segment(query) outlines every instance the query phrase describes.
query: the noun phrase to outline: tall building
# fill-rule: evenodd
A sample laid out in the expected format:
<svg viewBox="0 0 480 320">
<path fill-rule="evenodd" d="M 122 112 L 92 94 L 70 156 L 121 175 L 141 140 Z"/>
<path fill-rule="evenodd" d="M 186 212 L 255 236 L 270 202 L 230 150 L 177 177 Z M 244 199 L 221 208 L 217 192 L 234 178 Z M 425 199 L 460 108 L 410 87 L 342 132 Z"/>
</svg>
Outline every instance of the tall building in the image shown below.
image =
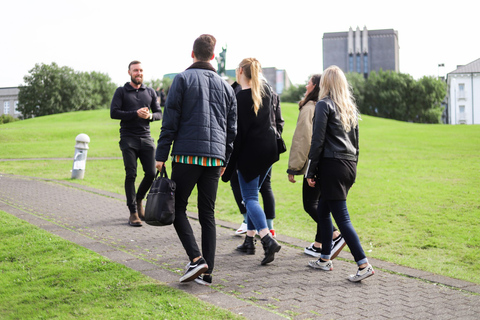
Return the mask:
<svg viewBox="0 0 480 320">
<path fill-rule="evenodd" d="M 323 38 L 323 69 L 335 64 L 346 73 L 351 72 L 362 73 L 366 79 L 371 71 L 388 70 L 399 72 L 399 55 L 398 32 L 392 29 L 376 30 L 367 30 L 366 26 L 362 31 L 358 26 L 355 31 L 350 27 L 348 32 L 342 32 L 324 33 Z"/>
</svg>

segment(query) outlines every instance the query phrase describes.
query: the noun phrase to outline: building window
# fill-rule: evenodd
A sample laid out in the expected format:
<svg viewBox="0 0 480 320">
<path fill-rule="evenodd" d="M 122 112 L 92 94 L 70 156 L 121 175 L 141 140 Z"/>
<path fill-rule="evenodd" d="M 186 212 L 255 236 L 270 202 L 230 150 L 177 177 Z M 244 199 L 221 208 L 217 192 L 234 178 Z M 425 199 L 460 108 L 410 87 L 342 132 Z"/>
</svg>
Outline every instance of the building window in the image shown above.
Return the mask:
<svg viewBox="0 0 480 320">
<path fill-rule="evenodd" d="M 458 95 L 458 99 L 465 99 L 465 87 L 464 83 L 459 83 L 458 88 L 459 90 Z"/>
<path fill-rule="evenodd" d="M 368 74 L 369 70 L 368 69 L 368 57 L 366 53 L 364 56 L 364 74 Z"/>
<path fill-rule="evenodd" d="M 459 108 L 458 123 L 461 124 L 466 124 L 466 118 L 465 107 L 464 105 L 460 105 Z"/>
<path fill-rule="evenodd" d="M 353 72 L 354 70 L 353 61 L 354 63 L 353 56 L 351 53 L 349 56 L 349 72 Z"/>
<path fill-rule="evenodd" d="M 9 101 L 5 101 L 4 104 L 4 112 L 2 113 L 6 114 L 9 114 L 10 112 L 10 103 Z"/>
<path fill-rule="evenodd" d="M 361 73 L 361 59 L 360 55 L 357 55 L 357 62 L 356 60 L 357 66 L 357 73 Z"/>
<path fill-rule="evenodd" d="M 20 111 L 18 109 L 18 101 L 15 101 L 14 104 L 14 112 L 16 115 L 20 114 Z"/>
</svg>

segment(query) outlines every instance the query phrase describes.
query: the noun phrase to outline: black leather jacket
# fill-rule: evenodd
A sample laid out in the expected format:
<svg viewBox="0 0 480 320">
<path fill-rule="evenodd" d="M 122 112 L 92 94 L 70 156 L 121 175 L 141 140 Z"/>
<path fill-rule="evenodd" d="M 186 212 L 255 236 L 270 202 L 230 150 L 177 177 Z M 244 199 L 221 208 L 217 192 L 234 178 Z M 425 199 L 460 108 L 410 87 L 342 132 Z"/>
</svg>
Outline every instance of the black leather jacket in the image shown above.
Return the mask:
<svg viewBox="0 0 480 320">
<path fill-rule="evenodd" d="M 309 162 L 306 174 L 306 178 L 314 178 L 317 172 L 317 168 L 322 158 L 332 158 L 348 160 L 357 162 L 359 153 L 358 134 L 358 125 L 347 133 L 343 128 L 340 120 L 340 116 L 334 103 L 330 98 L 324 98 L 317 103 L 315 107 L 315 112 L 313 122 L 313 128 L 312 141 L 309 156 Z"/>
</svg>

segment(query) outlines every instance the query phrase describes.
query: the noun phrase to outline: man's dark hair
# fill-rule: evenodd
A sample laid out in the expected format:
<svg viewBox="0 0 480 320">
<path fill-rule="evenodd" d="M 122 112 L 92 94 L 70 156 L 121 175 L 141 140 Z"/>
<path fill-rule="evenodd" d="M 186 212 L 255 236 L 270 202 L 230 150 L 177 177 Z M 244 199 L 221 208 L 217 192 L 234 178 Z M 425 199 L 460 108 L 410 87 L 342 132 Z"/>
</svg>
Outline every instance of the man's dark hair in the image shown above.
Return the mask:
<svg viewBox="0 0 480 320">
<path fill-rule="evenodd" d="M 130 70 L 131 65 L 137 64 L 141 64 L 141 62 L 137 60 L 133 60 L 135 61 L 130 62 L 128 66 L 128 70 Z"/>
<path fill-rule="evenodd" d="M 201 34 L 195 41 L 193 47 L 193 51 L 196 58 L 201 61 L 209 61 L 212 57 L 214 55 L 214 51 L 216 43 L 216 40 L 214 36 L 207 34 Z"/>
</svg>

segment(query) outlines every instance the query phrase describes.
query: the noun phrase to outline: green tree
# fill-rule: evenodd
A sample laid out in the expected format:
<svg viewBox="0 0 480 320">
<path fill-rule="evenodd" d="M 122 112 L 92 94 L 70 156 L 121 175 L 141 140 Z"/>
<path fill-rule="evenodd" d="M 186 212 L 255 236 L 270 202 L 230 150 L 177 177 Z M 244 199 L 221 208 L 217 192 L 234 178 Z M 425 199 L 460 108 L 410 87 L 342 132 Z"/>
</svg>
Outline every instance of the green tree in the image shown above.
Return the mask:
<svg viewBox="0 0 480 320">
<path fill-rule="evenodd" d="M 361 113 L 380 117 L 412 122 L 427 123 L 439 123 L 442 112 L 441 103 L 445 96 L 446 92 L 445 83 L 432 77 L 425 77 L 417 81 L 410 75 L 389 71 L 380 70 L 377 72 L 371 72 L 367 80 L 361 81 L 361 75 L 347 74 L 348 79 L 353 88 L 354 95 Z"/>
<path fill-rule="evenodd" d="M 356 103 L 359 108 L 364 105 L 365 80 L 365 79 L 362 74 L 358 73 L 351 72 L 346 74 L 346 77 L 348 82 L 352 89 L 353 95 L 355 99 Z"/>
<path fill-rule="evenodd" d="M 284 90 L 280 96 L 281 101 L 286 102 L 298 103 L 301 99 L 302 100 L 305 94 L 306 90 L 305 86 L 306 86 L 307 82 L 304 83 L 306 84 L 300 85 L 291 85 L 288 89 Z"/>
<path fill-rule="evenodd" d="M 168 95 L 168 92 L 173 81 L 173 79 L 167 78 L 165 77 L 161 79 L 153 79 L 149 81 L 145 81 L 145 86 L 153 88 L 156 92 L 158 88 L 163 88 L 166 95 Z"/>
<path fill-rule="evenodd" d="M 79 110 L 88 110 L 108 107 L 110 101 L 116 86 L 107 75 L 96 72 L 89 73 L 83 72 L 76 72 L 72 69 L 68 67 L 59 67 L 55 62 L 50 65 L 42 64 L 36 64 L 34 68 L 30 70 L 28 75 L 24 76 L 25 85 L 20 86 L 18 110 L 21 112 L 24 119 L 39 116 Z"/>
</svg>

